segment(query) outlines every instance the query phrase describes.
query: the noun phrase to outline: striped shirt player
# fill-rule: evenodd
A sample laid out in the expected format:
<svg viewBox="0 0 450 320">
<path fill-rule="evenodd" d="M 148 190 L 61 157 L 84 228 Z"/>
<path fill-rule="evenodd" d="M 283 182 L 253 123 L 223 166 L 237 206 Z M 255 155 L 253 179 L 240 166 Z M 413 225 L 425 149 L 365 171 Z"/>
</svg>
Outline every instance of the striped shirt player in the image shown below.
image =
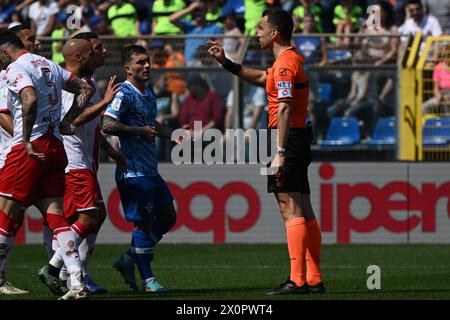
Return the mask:
<svg viewBox="0 0 450 320">
<path fill-rule="evenodd" d="M 12 114 L 11 104 L 8 101 L 8 91 L 6 75 L 6 71 L 2 70 L 0 73 L 0 113 L 4 113 L 10 115 Z M 12 140 L 12 136 L 2 127 L 0 127 L 0 171 L 3 166 L 7 155 L 11 149 Z"/>
<path fill-rule="evenodd" d="M 10 64 L 6 71 L 13 119 L 13 127 L 12 147 L 5 161 L 1 176 L 0 187 L 0 195 L 10 197 L 21 202 L 26 202 L 32 199 L 63 197 L 64 191 L 64 169 L 67 164 L 67 160 L 59 130 L 61 110 L 61 91 L 71 79 L 71 74 L 47 59 L 24 50 L 18 59 Z M 37 111 L 35 123 L 32 130 L 30 140 L 36 148 L 40 149 L 46 155 L 45 166 L 28 156 L 22 143 L 22 104 L 20 98 L 21 90 L 32 86 L 36 90 L 37 104 Z"/>
<path fill-rule="evenodd" d="M 97 174 L 99 161 L 99 153 L 101 130 L 101 117 L 99 116 L 76 128 L 73 135 L 63 135 L 64 146 L 68 160 L 68 164 L 65 169 L 66 183 L 66 189 L 64 197 L 64 215 L 68 219 L 77 213 L 94 209 L 98 209 L 97 203 L 103 203 L 103 199 L 97 178 Z M 62 95 L 62 117 L 64 117 L 71 107 L 74 99 L 74 94 L 63 90 Z M 101 98 L 95 80 L 91 78 L 90 83 L 95 91 L 89 103 L 90 105 L 94 105 L 101 101 Z"/>
</svg>

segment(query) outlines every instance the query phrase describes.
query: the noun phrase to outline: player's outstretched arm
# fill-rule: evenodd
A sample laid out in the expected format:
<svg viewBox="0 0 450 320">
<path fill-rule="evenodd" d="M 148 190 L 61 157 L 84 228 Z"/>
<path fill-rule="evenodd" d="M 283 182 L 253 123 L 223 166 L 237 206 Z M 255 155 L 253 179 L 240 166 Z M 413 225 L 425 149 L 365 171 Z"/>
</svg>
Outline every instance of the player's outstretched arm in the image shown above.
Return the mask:
<svg viewBox="0 0 450 320">
<path fill-rule="evenodd" d="M 13 120 L 10 114 L 4 112 L 0 112 L 0 125 L 8 134 L 12 136 L 13 134 Z"/>
<path fill-rule="evenodd" d="M 232 73 L 247 81 L 259 86 L 265 86 L 267 75 L 266 71 L 245 67 L 233 62 L 226 58 L 223 48 L 219 41 L 212 40 L 208 40 L 207 43 L 210 47 L 207 52 L 227 70 Z"/>
<path fill-rule="evenodd" d="M 146 126 L 142 127 L 130 126 L 126 125 L 107 115 L 104 115 L 102 123 L 102 130 L 104 133 L 119 136 L 138 136 L 143 138 L 152 143 L 157 135 L 157 131 L 154 127 Z"/>
<path fill-rule="evenodd" d="M 72 106 L 66 114 L 61 122 L 60 129 L 62 134 L 69 134 L 73 133 L 72 123 L 82 112 L 85 109 L 94 93 L 94 90 L 87 82 L 76 76 L 73 76 L 72 80 L 68 83 L 65 90 L 74 94 L 75 94 L 75 98 L 73 102 Z"/>
<path fill-rule="evenodd" d="M 102 113 L 106 108 L 113 100 L 115 95 L 122 89 L 120 87 L 121 83 L 114 84 L 116 77 L 115 75 L 110 78 L 104 98 L 99 102 L 97 104 L 91 105 L 85 108 L 77 118 L 72 122 L 73 126 L 77 127 L 82 125 L 94 119 Z"/>
</svg>

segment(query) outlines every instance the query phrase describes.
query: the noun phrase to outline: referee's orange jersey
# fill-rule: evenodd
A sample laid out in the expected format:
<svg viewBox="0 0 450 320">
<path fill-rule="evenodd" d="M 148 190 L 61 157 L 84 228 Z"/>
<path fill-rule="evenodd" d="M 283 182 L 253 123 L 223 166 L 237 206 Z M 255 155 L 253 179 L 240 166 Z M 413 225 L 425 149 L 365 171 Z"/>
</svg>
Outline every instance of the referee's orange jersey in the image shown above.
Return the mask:
<svg viewBox="0 0 450 320">
<path fill-rule="evenodd" d="M 309 89 L 309 78 L 304 72 L 303 66 L 304 62 L 304 58 L 296 51 L 294 47 L 290 47 L 278 56 L 272 67 L 267 70 L 266 89 L 268 98 L 269 128 L 277 128 L 277 122 L 278 105 L 279 101 L 294 101 L 291 110 L 291 128 L 300 128 L 305 126 L 307 112 Z"/>
</svg>

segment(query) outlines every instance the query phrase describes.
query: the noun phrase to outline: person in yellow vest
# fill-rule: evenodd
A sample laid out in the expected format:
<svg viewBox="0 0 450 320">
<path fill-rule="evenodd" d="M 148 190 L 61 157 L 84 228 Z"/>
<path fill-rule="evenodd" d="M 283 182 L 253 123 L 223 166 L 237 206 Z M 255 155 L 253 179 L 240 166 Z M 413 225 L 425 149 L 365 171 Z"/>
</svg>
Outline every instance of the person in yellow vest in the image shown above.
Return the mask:
<svg viewBox="0 0 450 320">
<path fill-rule="evenodd" d="M 153 11 L 153 22 L 152 33 L 158 35 L 163 35 L 167 34 L 169 35 L 180 34 L 184 34 L 184 31 L 177 26 L 173 24 L 169 21 L 169 16 L 174 13 L 180 11 L 186 7 L 184 0 L 155 0 L 153 4 L 152 13 Z"/>
<path fill-rule="evenodd" d="M 122 0 L 113 0 L 113 5 L 108 9 L 107 13 L 107 17 L 111 23 L 112 30 L 116 36 L 121 37 L 135 37 L 140 35 L 139 30 L 139 23 L 136 10 L 134 6 L 130 3 L 126 1 Z"/>
<path fill-rule="evenodd" d="M 51 37 L 53 39 L 59 39 L 68 38 L 70 34 L 70 30 L 67 27 L 66 23 L 69 17 L 66 11 L 61 11 L 57 17 L 57 28 L 52 32 Z M 62 54 L 62 50 L 64 43 L 63 41 L 52 41 L 52 61 L 58 64 L 64 63 L 64 58 Z"/>
</svg>

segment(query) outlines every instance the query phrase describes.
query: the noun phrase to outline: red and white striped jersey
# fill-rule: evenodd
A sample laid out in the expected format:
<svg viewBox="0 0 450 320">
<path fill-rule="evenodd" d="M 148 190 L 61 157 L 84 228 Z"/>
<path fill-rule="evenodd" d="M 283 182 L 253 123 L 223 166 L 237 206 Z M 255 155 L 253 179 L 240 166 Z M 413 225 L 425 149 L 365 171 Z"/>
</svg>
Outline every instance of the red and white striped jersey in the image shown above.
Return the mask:
<svg viewBox="0 0 450 320">
<path fill-rule="evenodd" d="M 2 70 L 0 73 L 0 112 L 5 113 L 12 114 L 11 105 L 8 101 L 8 90 L 6 78 L 6 71 Z M 0 127 L 0 168 L 2 168 L 7 155 L 11 149 L 12 139 L 11 135 L 7 131 Z"/>
<path fill-rule="evenodd" d="M 31 142 L 50 131 L 58 138 L 62 140 L 59 130 L 59 125 L 61 117 L 61 92 L 71 80 L 72 74 L 53 62 L 41 56 L 24 51 L 16 61 L 10 64 L 6 70 L 7 74 L 7 81 L 13 113 L 14 125 L 14 132 L 12 145 L 16 145 L 22 143 L 22 104 L 20 98 L 20 94 L 22 90 L 28 87 L 32 87 L 36 90 L 37 104 L 37 113 L 36 120 L 31 133 Z"/>
<path fill-rule="evenodd" d="M 97 173 L 99 158 L 99 153 L 101 129 L 101 115 L 92 120 L 76 128 L 73 135 L 63 135 L 64 146 L 68 160 L 68 165 L 66 168 L 66 172 L 76 169 L 89 169 Z M 62 95 L 62 118 L 69 110 L 73 103 L 74 96 L 73 94 L 63 90 Z M 95 91 L 88 105 L 94 105 L 101 101 L 101 100 L 95 80 L 91 79 L 91 84 Z"/>
</svg>

